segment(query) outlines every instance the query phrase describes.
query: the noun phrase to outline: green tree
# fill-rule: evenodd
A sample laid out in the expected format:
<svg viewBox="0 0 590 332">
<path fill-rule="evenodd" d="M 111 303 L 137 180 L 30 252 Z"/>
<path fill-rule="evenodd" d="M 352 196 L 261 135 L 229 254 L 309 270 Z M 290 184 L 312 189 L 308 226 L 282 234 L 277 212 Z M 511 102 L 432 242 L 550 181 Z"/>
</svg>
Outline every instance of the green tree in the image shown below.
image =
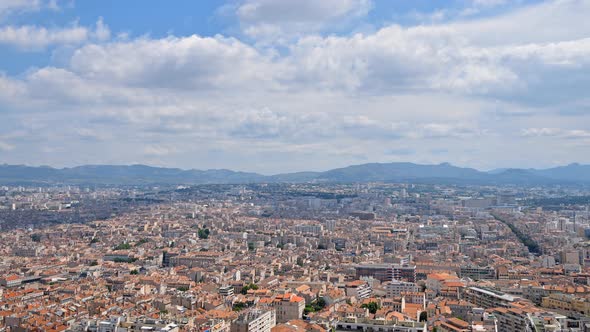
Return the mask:
<svg viewBox="0 0 590 332">
<path fill-rule="evenodd" d="M 112 249 L 115 250 L 127 250 L 131 249 L 131 245 L 128 243 L 122 242 L 124 243 L 121 243 L 114 248 Z"/>
<path fill-rule="evenodd" d="M 248 284 L 250 285 L 246 285 L 242 288 L 241 293 L 245 295 L 246 293 L 247 295 L 248 290 L 252 289 L 253 290 L 258 290 L 259 288 L 259 286 L 253 283 Z"/>
<path fill-rule="evenodd" d="M 371 314 L 375 314 L 380 308 L 380 306 L 377 302 L 371 301 L 371 302 L 361 305 L 362 308 L 368 309 Z"/>
<path fill-rule="evenodd" d="M 117 257 L 112 260 L 116 263 L 131 263 L 137 261 L 137 258 L 132 257 L 120 258 L 122 257 Z"/>
<path fill-rule="evenodd" d="M 321 311 L 325 306 L 326 304 L 325 300 L 322 298 L 318 298 L 318 299 L 310 304 L 306 305 L 304 312 L 307 314 L 313 312 Z"/>
<path fill-rule="evenodd" d="M 139 273 L 140 272 L 136 269 L 132 270 L 130 272 L 131 275 L 138 275 Z"/>
<path fill-rule="evenodd" d="M 201 239 L 208 239 L 210 232 L 208 228 L 198 229 L 198 237 Z"/>
<path fill-rule="evenodd" d="M 233 311 L 240 311 L 244 309 L 247 305 L 245 303 L 241 302 L 236 302 L 233 306 Z"/>
<path fill-rule="evenodd" d="M 35 242 L 40 242 L 41 240 L 41 235 L 39 234 L 32 234 L 31 237 L 32 241 Z"/>
</svg>

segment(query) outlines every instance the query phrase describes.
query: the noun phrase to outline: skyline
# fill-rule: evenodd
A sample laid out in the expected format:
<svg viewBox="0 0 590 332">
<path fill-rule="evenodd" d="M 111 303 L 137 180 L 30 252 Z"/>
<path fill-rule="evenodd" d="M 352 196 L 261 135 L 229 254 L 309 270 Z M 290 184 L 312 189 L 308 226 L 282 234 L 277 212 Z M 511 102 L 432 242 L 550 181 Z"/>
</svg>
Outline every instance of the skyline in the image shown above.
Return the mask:
<svg viewBox="0 0 590 332">
<path fill-rule="evenodd" d="M 270 182 L 275 183 L 305 183 L 317 181 L 352 183 L 359 183 L 401 181 L 442 181 L 446 183 L 469 183 L 479 185 L 483 183 L 527 185 L 533 184 L 540 185 L 572 184 L 583 185 L 590 183 L 590 165 L 575 163 L 548 168 L 502 168 L 487 170 L 459 166 L 446 162 L 435 164 L 424 164 L 408 162 L 393 162 L 389 163 L 369 163 L 348 165 L 331 169 L 317 170 L 302 169 L 293 172 L 271 173 L 250 172 L 238 169 L 212 169 L 160 167 L 146 164 L 112 165 L 97 164 L 58 168 L 45 165 L 37 166 L 0 164 L 0 183 L 35 183 L 39 181 L 46 183 L 91 183 L 99 178 L 111 184 L 158 182 L 170 182 L 179 184 L 200 183 L 241 183 L 246 184 Z"/>
<path fill-rule="evenodd" d="M 102 1 L 100 5 L 77 1 L 14 0 L 0 4 L 0 114 L 0 163 L 67 167 L 86 164 L 145 164 L 186 169 L 228 169 L 273 174 L 305 170 L 315 171 L 373 162 L 443 163 L 485 170 L 500 168 L 546 168 L 574 163 L 590 164 L 590 100 L 583 94 L 588 90 L 590 73 L 590 2 L 581 0 L 533 1 L 478 0 L 418 1 L 351 0 L 297 1 L 246 0 L 242 1 L 176 2 L 174 7 L 162 3 L 141 7 L 139 2 Z"/>
</svg>

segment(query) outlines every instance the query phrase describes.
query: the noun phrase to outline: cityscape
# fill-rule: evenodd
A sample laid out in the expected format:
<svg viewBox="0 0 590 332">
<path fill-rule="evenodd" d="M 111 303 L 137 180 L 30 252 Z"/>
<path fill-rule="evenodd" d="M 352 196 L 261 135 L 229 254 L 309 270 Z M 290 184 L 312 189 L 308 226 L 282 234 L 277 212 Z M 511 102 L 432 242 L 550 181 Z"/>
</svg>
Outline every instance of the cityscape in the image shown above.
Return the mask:
<svg viewBox="0 0 590 332">
<path fill-rule="evenodd" d="M 590 332 L 590 0 L 175 0 L 0 0 L 0 332 L 347 332 Z"/>
<path fill-rule="evenodd" d="M 398 183 L 305 183 L 206 184 L 189 186 L 4 186 L 0 188 L 1 320 L 3 330 L 88 331 L 433 331 L 586 331 L 590 325 L 590 187 L 548 186 L 482 186 Z"/>
</svg>

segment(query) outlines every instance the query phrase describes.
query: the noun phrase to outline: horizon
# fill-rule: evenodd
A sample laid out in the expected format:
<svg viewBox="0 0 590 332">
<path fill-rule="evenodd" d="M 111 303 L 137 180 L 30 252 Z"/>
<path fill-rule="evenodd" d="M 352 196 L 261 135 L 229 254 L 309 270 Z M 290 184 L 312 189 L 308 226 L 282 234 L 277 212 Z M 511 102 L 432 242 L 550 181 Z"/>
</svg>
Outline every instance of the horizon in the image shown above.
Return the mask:
<svg viewBox="0 0 590 332">
<path fill-rule="evenodd" d="M 17 0 L 0 4 L 0 46 L 3 56 L 0 66 L 0 160 L 9 164 L 70 166 L 90 164 L 143 164 L 186 169 L 236 169 L 263 174 L 289 173 L 304 170 L 318 171 L 373 162 L 406 162 L 434 164 L 450 161 L 455 165 L 487 171 L 502 168 L 548 168 L 575 163 L 590 164 L 590 101 L 585 95 L 590 85 L 590 2 L 578 0 L 469 0 L 417 1 L 359 0 L 294 1 L 252 0 L 181 1 L 170 3 L 105 0 L 98 3 L 64 0 Z"/>
<path fill-rule="evenodd" d="M 484 173 L 490 173 L 498 171 L 502 172 L 512 170 L 545 170 L 562 167 L 577 166 L 590 166 L 590 165 L 577 162 L 549 167 L 518 168 L 516 167 L 504 167 L 492 169 L 479 169 L 474 167 L 458 165 L 450 162 L 443 162 L 434 164 L 424 163 L 417 163 L 409 161 L 396 161 L 394 162 L 371 162 L 356 164 L 352 164 L 328 169 L 314 170 L 297 170 L 288 172 L 268 173 L 263 173 L 254 171 L 226 168 L 192 168 L 170 167 L 138 163 L 124 164 L 84 164 L 72 166 L 59 167 L 48 165 L 11 164 L 3 163 L 0 166 L 18 166 L 36 168 L 50 168 L 58 170 L 72 169 L 79 167 L 104 167 L 102 166 L 122 167 L 143 166 L 151 168 L 176 169 L 184 171 L 218 171 L 225 170 L 233 172 L 258 174 L 264 176 L 271 176 L 309 172 L 315 173 L 319 173 L 351 167 L 378 164 L 410 164 L 418 166 L 441 166 L 446 164 L 453 167 L 468 169 L 472 169 Z"/>
</svg>

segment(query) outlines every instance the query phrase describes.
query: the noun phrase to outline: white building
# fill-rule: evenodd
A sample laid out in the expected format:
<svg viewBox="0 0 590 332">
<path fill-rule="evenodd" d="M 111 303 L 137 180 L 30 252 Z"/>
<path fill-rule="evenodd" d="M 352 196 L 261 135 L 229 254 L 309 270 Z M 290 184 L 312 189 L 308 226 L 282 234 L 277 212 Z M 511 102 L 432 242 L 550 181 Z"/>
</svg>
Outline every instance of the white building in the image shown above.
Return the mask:
<svg viewBox="0 0 590 332">
<path fill-rule="evenodd" d="M 388 282 L 385 286 L 386 296 L 390 298 L 395 297 L 400 297 L 402 293 L 416 292 L 420 291 L 420 287 L 414 283 L 394 280 L 395 281 Z"/>
<path fill-rule="evenodd" d="M 231 332 L 270 332 L 272 328 L 276 325 L 276 316 L 274 310 L 251 310 L 247 312 L 240 315 L 236 321 L 232 322 L 231 327 Z"/>
</svg>

